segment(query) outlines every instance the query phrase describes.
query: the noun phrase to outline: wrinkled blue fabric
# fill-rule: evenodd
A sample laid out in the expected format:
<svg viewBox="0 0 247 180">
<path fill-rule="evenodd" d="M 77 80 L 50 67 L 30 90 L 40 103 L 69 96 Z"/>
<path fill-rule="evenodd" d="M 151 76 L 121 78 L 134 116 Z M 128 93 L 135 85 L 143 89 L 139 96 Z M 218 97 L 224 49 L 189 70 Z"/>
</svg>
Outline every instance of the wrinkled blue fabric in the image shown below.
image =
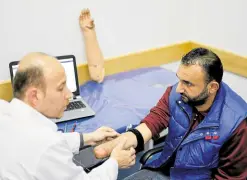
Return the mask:
<svg viewBox="0 0 247 180">
<path fill-rule="evenodd" d="M 57 128 L 70 132 L 75 122 L 77 125 L 75 131 L 80 132 L 91 132 L 102 126 L 109 126 L 116 130 L 120 133 L 125 132 L 127 126 L 131 124 L 134 126 L 138 125 L 143 118 L 148 114 L 150 109 L 156 104 L 163 94 L 167 87 L 178 81 L 175 73 L 160 67 L 153 67 L 151 68 L 144 68 L 116 74 L 112 75 L 106 77 L 103 83 L 99 84 L 95 82 L 90 81 L 81 86 L 80 87 L 80 93 L 83 98 L 96 113 L 95 117 L 89 117 L 66 122 L 67 123 L 59 123 Z"/>
</svg>

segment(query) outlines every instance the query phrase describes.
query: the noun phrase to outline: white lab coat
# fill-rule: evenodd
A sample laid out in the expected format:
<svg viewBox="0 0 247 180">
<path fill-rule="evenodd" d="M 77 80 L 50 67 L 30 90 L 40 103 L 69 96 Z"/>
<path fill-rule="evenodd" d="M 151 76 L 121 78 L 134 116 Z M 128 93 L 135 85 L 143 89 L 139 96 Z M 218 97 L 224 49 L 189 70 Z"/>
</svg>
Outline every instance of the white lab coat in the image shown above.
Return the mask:
<svg viewBox="0 0 247 180">
<path fill-rule="evenodd" d="M 58 132 L 56 124 L 29 106 L 17 99 L 13 99 L 10 103 L 1 100 L 0 103 L 0 179 L 3 180 L 77 180 L 117 180 L 118 166 L 117 161 L 111 158 L 102 165 L 87 174 L 82 167 L 75 165 L 72 160 L 73 154 L 79 151 L 80 138 L 78 133 L 67 133 L 65 134 Z"/>
</svg>

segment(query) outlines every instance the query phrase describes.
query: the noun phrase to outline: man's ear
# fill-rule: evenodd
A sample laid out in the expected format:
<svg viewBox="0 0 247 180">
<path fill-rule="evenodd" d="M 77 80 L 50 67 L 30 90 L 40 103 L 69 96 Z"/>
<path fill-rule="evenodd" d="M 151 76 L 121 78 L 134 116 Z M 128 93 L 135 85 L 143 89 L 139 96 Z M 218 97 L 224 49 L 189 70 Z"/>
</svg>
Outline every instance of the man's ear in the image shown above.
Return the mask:
<svg viewBox="0 0 247 180">
<path fill-rule="evenodd" d="M 39 99 L 41 98 L 40 95 L 38 88 L 34 87 L 29 87 L 26 91 L 26 95 L 28 103 L 33 107 L 36 107 L 38 104 Z"/>
<path fill-rule="evenodd" d="M 214 94 L 218 91 L 219 87 L 219 83 L 215 81 L 213 81 L 209 83 L 209 92 L 210 94 Z"/>
</svg>

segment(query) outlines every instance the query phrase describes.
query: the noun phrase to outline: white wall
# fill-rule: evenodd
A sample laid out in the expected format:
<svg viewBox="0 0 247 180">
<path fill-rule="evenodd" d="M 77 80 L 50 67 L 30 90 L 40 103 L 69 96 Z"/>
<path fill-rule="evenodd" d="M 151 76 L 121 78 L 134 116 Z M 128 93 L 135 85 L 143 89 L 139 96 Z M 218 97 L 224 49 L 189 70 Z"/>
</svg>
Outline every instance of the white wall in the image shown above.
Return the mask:
<svg viewBox="0 0 247 180">
<path fill-rule="evenodd" d="M 191 39 L 200 43 L 201 43 L 229 51 L 240 55 L 247 56 L 247 23 L 246 19 L 247 15 L 247 0 L 192 0 L 191 23 L 190 21 L 191 26 L 190 35 Z"/>
<path fill-rule="evenodd" d="M 247 13 L 246 9 L 247 5 L 247 0 L 192 0 L 191 3 L 192 7 L 190 23 L 190 39 L 203 44 L 210 45 L 214 47 L 232 52 L 240 55 L 247 56 L 247 20 L 246 22 Z M 247 86 L 247 78 L 241 77 L 231 73 L 225 72 L 223 77 L 223 81 L 225 82 L 233 89 L 243 98 L 247 101 L 247 96 L 246 92 Z"/>
<path fill-rule="evenodd" d="M 191 1 L 175 0 L 114 0 L 53 0 L 0 0 L 0 46 L 1 50 L 0 57 L 0 80 L 4 80 L 9 79 L 8 63 L 11 61 L 20 60 L 26 53 L 36 51 L 48 53 L 52 55 L 57 55 L 74 54 L 77 58 L 77 64 L 82 63 L 85 59 L 82 37 L 79 29 L 78 20 L 79 13 L 82 8 L 90 8 L 95 20 L 99 42 L 105 57 L 110 57 L 122 55 L 130 52 L 134 52 L 188 40 L 189 30 L 189 15 L 187 12 Z"/>
</svg>

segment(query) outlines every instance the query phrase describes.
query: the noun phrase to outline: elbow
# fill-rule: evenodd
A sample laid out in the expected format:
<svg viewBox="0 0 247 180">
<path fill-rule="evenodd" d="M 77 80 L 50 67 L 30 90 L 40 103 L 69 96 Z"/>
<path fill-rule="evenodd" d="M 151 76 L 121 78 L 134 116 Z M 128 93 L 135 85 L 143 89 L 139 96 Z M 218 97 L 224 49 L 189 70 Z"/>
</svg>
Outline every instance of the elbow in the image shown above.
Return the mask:
<svg viewBox="0 0 247 180">
<path fill-rule="evenodd" d="M 97 82 L 98 83 L 102 83 L 104 79 L 105 74 L 105 70 L 104 68 L 98 69 L 93 68 L 89 68 L 89 73 L 92 80 Z"/>
</svg>

